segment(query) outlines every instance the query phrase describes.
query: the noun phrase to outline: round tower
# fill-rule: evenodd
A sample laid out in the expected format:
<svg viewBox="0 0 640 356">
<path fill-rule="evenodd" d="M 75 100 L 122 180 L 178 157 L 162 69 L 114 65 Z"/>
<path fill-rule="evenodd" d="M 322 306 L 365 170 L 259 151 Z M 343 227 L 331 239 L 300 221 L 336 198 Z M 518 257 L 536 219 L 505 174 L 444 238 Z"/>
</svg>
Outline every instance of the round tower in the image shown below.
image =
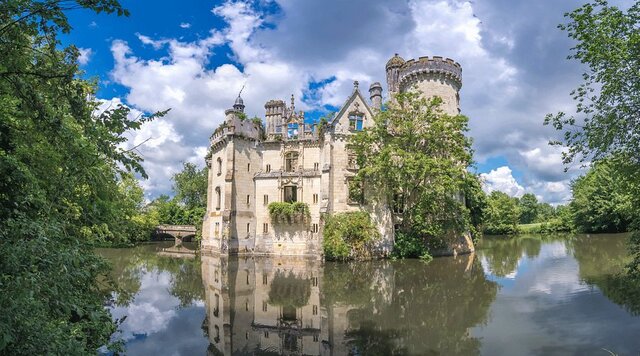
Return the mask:
<svg viewBox="0 0 640 356">
<path fill-rule="evenodd" d="M 435 56 L 431 58 L 427 57 L 419 57 L 417 60 L 413 59 L 404 62 L 399 69 L 396 81 L 394 82 L 397 87 L 397 92 L 403 92 L 411 90 L 416 90 L 420 92 L 427 98 L 431 98 L 438 95 L 443 101 L 442 110 L 449 115 L 456 115 L 460 113 L 459 102 L 459 91 L 462 85 L 462 69 L 460 64 L 449 58 Z"/>
<path fill-rule="evenodd" d="M 369 87 L 370 99 L 372 104 L 372 108 L 376 109 L 377 111 L 381 110 L 382 104 L 382 90 L 383 90 L 381 85 L 379 82 L 375 82 Z"/>
<path fill-rule="evenodd" d="M 397 53 L 387 62 L 385 69 L 386 69 L 387 85 L 389 91 L 391 95 L 398 93 L 398 81 L 399 77 L 400 69 L 405 62 Z"/>
</svg>

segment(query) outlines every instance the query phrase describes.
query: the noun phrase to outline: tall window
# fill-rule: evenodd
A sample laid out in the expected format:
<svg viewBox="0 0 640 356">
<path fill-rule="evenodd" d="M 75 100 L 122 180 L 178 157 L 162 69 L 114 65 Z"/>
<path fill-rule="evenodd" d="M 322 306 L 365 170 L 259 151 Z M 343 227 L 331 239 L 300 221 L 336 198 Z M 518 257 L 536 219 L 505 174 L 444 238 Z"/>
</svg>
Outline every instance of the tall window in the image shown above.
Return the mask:
<svg viewBox="0 0 640 356">
<path fill-rule="evenodd" d="M 247 234 L 251 233 L 250 232 L 250 223 L 247 223 L 246 226 Z"/>
<path fill-rule="evenodd" d="M 264 234 L 268 233 L 268 223 L 263 223 L 263 232 Z"/>
<path fill-rule="evenodd" d="M 320 163 L 316 162 L 314 164 L 314 170 L 317 171 L 319 170 L 319 164 Z"/>
<path fill-rule="evenodd" d="M 318 203 L 318 194 L 313 194 L 313 202 L 314 204 Z"/>
<path fill-rule="evenodd" d="M 220 224 L 221 223 L 217 222 L 215 224 L 214 236 L 219 236 L 220 230 Z"/>
<path fill-rule="evenodd" d="M 222 160 L 219 156 L 217 159 L 217 175 L 221 175 L 222 171 Z"/>
<path fill-rule="evenodd" d="M 393 212 L 396 213 L 400 214 L 404 212 L 404 195 L 401 193 L 395 193 L 393 199 Z"/>
<path fill-rule="evenodd" d="M 248 163 L 247 166 L 247 170 L 249 173 L 250 169 L 250 163 Z"/>
<path fill-rule="evenodd" d="M 269 197 L 266 193 L 263 197 L 264 205 L 268 205 L 269 203 Z"/>
<path fill-rule="evenodd" d="M 364 117 L 362 113 L 354 112 L 349 115 L 349 124 L 350 130 L 355 131 L 361 131 L 363 128 L 363 121 Z"/>
<path fill-rule="evenodd" d="M 290 152 L 286 154 L 285 159 L 285 170 L 288 172 L 293 172 L 297 169 L 298 163 L 298 156 L 299 156 L 297 152 Z"/>
<path fill-rule="evenodd" d="M 247 195 L 246 198 L 246 205 L 249 206 L 250 204 L 250 195 Z"/>
<path fill-rule="evenodd" d="M 215 189 L 216 197 L 216 210 L 220 210 L 221 206 L 221 192 L 220 187 L 216 187 Z"/>
<path fill-rule="evenodd" d="M 285 186 L 284 189 L 284 201 L 289 203 L 298 201 L 297 200 L 297 187 L 295 186 Z"/>
<path fill-rule="evenodd" d="M 364 204 L 364 190 L 361 182 L 350 178 L 347 182 L 348 186 L 348 204 Z"/>
<path fill-rule="evenodd" d="M 271 165 L 269 164 L 267 164 L 265 169 L 266 173 L 269 173 L 271 170 Z"/>
</svg>

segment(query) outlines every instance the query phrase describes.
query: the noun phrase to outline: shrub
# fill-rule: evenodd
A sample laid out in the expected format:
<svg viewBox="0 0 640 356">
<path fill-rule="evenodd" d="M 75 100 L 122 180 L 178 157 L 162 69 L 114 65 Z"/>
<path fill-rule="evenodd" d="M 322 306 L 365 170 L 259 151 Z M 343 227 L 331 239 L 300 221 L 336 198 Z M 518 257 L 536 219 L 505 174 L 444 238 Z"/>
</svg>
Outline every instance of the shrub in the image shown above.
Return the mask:
<svg viewBox="0 0 640 356">
<path fill-rule="evenodd" d="M 429 247 L 422 238 L 414 234 L 402 232 L 398 231 L 395 235 L 395 240 L 393 252 L 393 258 L 419 258 L 426 261 L 429 261 L 433 258 L 429 252 Z"/>
<path fill-rule="evenodd" d="M 307 203 L 297 202 L 290 203 L 286 202 L 273 202 L 268 205 L 269 214 L 273 223 L 279 222 L 282 223 L 290 223 L 288 224 L 303 222 L 308 222 L 310 218 L 310 211 Z"/>
<path fill-rule="evenodd" d="M 323 247 L 326 258 L 332 260 L 363 259 L 371 257 L 372 253 L 372 242 L 378 239 L 380 235 L 376 228 L 373 224 L 368 213 L 364 212 L 347 212 L 326 216 L 323 238 Z"/>
</svg>

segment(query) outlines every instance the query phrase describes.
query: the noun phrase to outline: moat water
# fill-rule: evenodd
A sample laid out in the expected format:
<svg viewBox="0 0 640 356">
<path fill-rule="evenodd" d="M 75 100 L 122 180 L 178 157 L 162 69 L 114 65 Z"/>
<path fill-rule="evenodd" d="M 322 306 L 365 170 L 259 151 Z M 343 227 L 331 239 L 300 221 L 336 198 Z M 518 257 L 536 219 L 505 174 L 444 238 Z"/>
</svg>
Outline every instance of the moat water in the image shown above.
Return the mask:
<svg viewBox="0 0 640 356">
<path fill-rule="evenodd" d="M 122 285 L 110 310 L 115 318 L 125 317 L 116 336 L 124 340 L 128 355 L 280 355 L 475 355 L 640 355 L 640 303 L 620 295 L 612 281 L 627 261 L 625 246 L 627 235 L 603 235 L 563 237 L 523 236 L 512 239 L 486 237 L 474 255 L 438 258 L 427 264 L 418 260 L 335 263 L 289 258 L 162 257 L 157 251 L 172 244 L 158 243 L 127 249 L 104 249 L 99 252 L 114 263 L 113 277 Z"/>
</svg>

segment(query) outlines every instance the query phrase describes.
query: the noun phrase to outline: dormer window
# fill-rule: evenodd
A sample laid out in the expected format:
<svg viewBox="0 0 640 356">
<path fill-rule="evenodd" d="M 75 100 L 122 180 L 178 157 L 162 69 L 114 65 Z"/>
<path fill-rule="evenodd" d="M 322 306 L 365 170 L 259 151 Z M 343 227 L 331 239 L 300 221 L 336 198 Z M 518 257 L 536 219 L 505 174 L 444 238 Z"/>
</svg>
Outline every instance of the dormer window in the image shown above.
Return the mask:
<svg viewBox="0 0 640 356">
<path fill-rule="evenodd" d="M 349 127 L 351 131 L 361 131 L 363 128 L 364 114 L 357 112 L 351 112 L 349 116 Z"/>
</svg>

